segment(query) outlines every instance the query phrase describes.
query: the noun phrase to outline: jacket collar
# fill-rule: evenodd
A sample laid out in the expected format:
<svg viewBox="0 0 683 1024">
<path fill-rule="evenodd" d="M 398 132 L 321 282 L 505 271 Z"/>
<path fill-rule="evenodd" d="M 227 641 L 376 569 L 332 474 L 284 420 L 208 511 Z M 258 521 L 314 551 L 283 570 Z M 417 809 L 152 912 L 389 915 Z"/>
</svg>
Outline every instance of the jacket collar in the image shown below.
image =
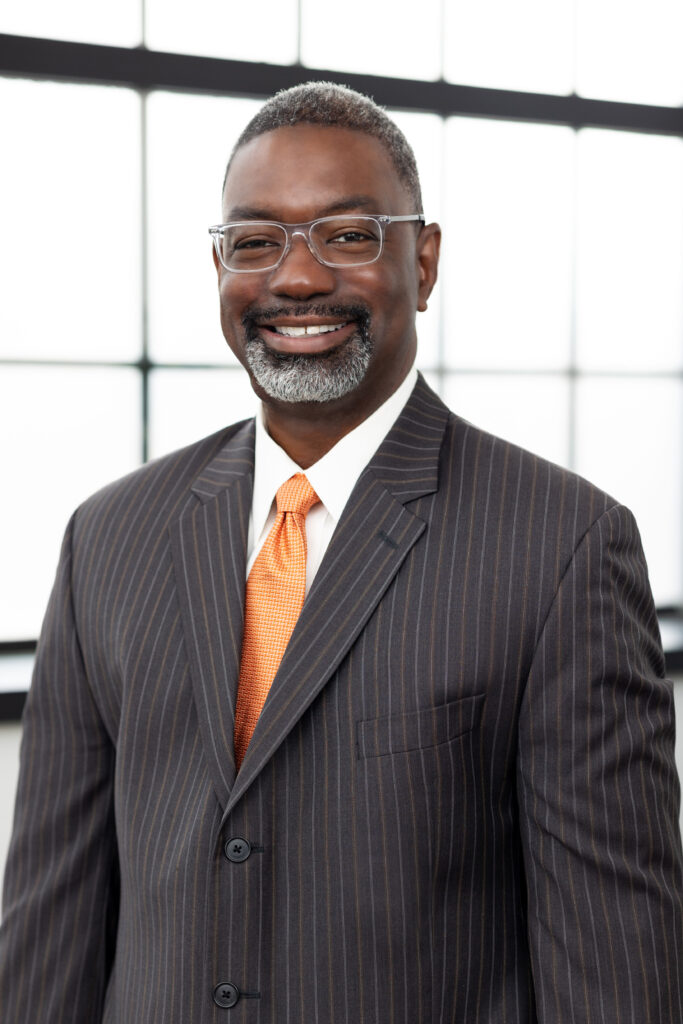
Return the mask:
<svg viewBox="0 0 683 1024">
<path fill-rule="evenodd" d="M 232 434 L 221 451 L 207 465 L 191 487 L 196 500 L 172 527 L 172 545 L 180 601 L 198 713 L 207 759 L 217 796 L 227 815 L 255 779 L 345 657 L 426 524 L 405 506 L 437 489 L 439 454 L 449 411 L 420 377 L 403 411 L 358 480 L 323 559 L 254 732 L 239 773 L 235 774 L 233 730 L 242 633 L 247 538 L 253 480 L 253 421 L 248 421 Z"/>
</svg>

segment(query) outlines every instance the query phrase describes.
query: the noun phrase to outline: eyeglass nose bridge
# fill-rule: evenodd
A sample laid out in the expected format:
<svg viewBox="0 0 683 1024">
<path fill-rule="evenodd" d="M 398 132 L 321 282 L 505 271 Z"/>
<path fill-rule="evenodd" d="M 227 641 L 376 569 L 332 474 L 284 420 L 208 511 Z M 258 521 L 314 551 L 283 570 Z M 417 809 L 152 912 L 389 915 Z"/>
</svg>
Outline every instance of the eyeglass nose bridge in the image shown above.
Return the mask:
<svg viewBox="0 0 683 1024">
<path fill-rule="evenodd" d="M 311 230 L 315 222 L 310 224 L 294 225 L 281 224 L 286 234 L 286 243 L 278 261 L 272 269 L 279 269 L 282 265 L 290 252 L 295 235 L 301 236 L 304 240 L 310 253 L 319 264 L 326 267 L 327 265 L 321 256 L 316 250 L 313 242 L 311 238 Z"/>
</svg>

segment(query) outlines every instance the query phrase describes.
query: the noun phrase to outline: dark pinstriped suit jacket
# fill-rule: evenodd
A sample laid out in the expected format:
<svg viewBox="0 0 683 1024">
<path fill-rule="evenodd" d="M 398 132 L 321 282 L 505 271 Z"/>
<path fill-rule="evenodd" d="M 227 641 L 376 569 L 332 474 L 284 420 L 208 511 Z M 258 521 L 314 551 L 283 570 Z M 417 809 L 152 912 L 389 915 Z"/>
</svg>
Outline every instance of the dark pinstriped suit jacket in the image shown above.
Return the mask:
<svg viewBox="0 0 683 1024">
<path fill-rule="evenodd" d="M 235 777 L 232 742 L 253 463 L 252 423 L 241 424 L 145 467 L 87 500 L 70 523 L 27 706 L 16 828 L 7 868 L 0 972 L 0 1017 L 4 1024 L 209 1024 L 477 1024 L 599 1024 L 666 1024 L 683 1021 L 681 867 L 672 707 L 640 543 L 630 513 L 581 479 L 480 431 L 452 415 L 420 379 L 406 408 L 356 486 L 310 593 L 239 774 Z M 220 1008 L 212 997 L 217 984 L 230 982 L 242 993 L 234 1008 Z M 252 853 L 240 863 L 224 855 L 230 837 L 248 839 Z"/>
</svg>

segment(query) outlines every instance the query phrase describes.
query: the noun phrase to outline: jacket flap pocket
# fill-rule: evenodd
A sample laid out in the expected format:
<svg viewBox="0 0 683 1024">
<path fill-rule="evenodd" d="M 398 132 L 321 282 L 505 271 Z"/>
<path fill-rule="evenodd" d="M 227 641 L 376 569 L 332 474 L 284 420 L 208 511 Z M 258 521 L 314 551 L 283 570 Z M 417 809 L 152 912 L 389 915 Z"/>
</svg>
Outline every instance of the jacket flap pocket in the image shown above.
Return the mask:
<svg viewBox="0 0 683 1024">
<path fill-rule="evenodd" d="M 441 705 L 410 712 L 357 722 L 357 749 L 359 758 L 373 757 L 435 746 L 453 739 L 472 730 L 479 722 L 485 698 L 485 694 L 478 694 Z"/>
</svg>

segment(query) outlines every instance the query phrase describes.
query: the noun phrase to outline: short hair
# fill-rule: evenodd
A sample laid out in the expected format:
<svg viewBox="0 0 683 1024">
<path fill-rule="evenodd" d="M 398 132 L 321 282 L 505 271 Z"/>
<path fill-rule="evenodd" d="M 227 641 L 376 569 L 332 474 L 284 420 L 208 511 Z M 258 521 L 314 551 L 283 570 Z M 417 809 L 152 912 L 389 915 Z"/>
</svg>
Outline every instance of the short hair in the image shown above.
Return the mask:
<svg viewBox="0 0 683 1024">
<path fill-rule="evenodd" d="M 378 139 L 385 148 L 402 182 L 416 205 L 415 213 L 423 213 L 420 182 L 414 153 L 404 134 L 382 108 L 369 97 L 345 86 L 323 81 L 304 83 L 278 92 L 265 103 L 240 134 L 229 158 L 223 182 L 224 188 L 233 159 L 240 148 L 256 137 L 282 127 L 304 124 L 346 128 L 364 133 Z"/>
</svg>

